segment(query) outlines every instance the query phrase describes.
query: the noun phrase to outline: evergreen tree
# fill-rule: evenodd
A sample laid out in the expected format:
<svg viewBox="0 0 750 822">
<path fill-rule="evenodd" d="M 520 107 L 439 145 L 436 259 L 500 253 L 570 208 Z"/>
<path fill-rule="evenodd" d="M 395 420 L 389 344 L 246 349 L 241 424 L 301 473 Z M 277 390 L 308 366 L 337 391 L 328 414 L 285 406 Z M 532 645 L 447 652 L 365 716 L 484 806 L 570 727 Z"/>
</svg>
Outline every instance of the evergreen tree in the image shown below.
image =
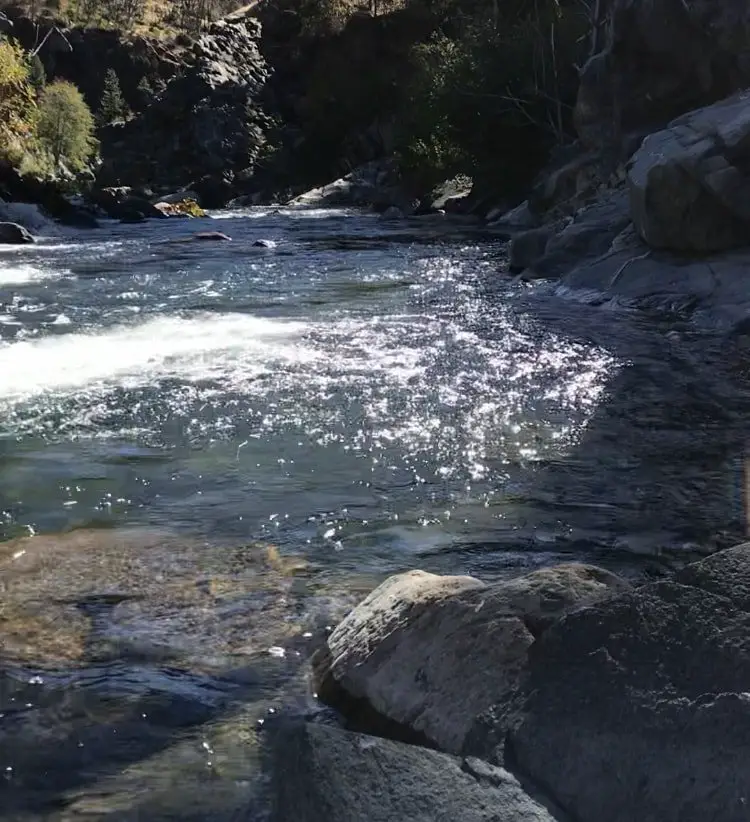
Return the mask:
<svg viewBox="0 0 750 822">
<path fill-rule="evenodd" d="M 127 107 L 123 97 L 118 77 L 114 69 L 111 68 L 106 72 L 103 91 L 99 109 L 97 113 L 97 122 L 99 126 L 103 126 L 108 125 L 118 120 L 123 120 L 127 112 Z"/>
<path fill-rule="evenodd" d="M 149 105 L 155 97 L 155 93 L 146 75 L 144 75 L 140 80 L 137 86 L 138 102 L 139 109 L 142 109 Z"/>
<path fill-rule="evenodd" d="M 46 84 L 46 73 L 42 62 L 37 53 L 33 54 L 29 60 L 29 71 L 28 76 L 29 82 L 38 95 L 42 92 Z"/>
<path fill-rule="evenodd" d="M 94 119 L 79 90 L 72 84 L 65 81 L 56 81 L 46 87 L 39 101 L 37 124 L 37 135 L 41 144 L 53 158 L 56 168 L 62 161 L 73 171 L 80 171 L 95 151 L 96 143 L 93 136 L 94 128 Z"/>
</svg>

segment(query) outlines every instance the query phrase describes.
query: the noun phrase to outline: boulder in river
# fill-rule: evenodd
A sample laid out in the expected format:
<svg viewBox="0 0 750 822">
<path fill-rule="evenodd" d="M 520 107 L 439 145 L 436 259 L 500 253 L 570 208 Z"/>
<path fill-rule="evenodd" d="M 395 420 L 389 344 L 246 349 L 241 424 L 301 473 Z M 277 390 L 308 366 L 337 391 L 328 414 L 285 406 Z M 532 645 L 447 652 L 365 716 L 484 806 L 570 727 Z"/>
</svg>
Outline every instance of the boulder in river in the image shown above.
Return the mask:
<svg viewBox="0 0 750 822">
<path fill-rule="evenodd" d="M 89 195 L 90 201 L 105 212 L 109 217 L 126 222 L 138 222 L 148 218 L 164 218 L 168 216 L 152 204 L 146 194 L 137 192 L 126 186 L 98 188 Z"/>
<path fill-rule="evenodd" d="M 642 239 L 651 247 L 678 251 L 709 252 L 747 245 L 750 241 L 750 198 L 746 195 L 750 184 L 750 92 L 744 92 L 711 106 L 694 111 L 675 120 L 665 129 L 648 136 L 631 161 L 628 176 L 632 219 Z"/>
<path fill-rule="evenodd" d="M 573 611 L 548 628 L 529 651 L 527 678 L 511 711 L 507 702 L 487 714 L 485 748 L 473 734 L 472 752 L 499 761 L 510 749 L 515 767 L 550 793 L 578 822 L 707 822 L 745 822 L 750 816 L 750 640 L 750 544 L 744 544 L 688 566 L 669 580 L 648 584 Z"/>
<path fill-rule="evenodd" d="M 14 245 L 35 243 L 35 240 L 29 231 L 22 226 L 11 222 L 0 222 L 0 244 L 14 244 Z"/>
<path fill-rule="evenodd" d="M 383 739 L 353 733 L 321 724 L 306 724 L 300 720 L 283 719 L 269 730 L 266 745 L 270 777 L 271 822 L 420 822 L 443 820 L 454 822 L 552 822 L 563 819 L 528 795 L 514 777 L 503 769 L 475 760 L 460 760 L 445 754 Z"/>
<path fill-rule="evenodd" d="M 396 207 L 404 213 L 410 213 L 413 209 L 399 182 L 397 169 L 391 161 L 372 161 L 357 168 L 345 176 L 319 188 L 313 189 L 293 199 L 289 205 L 320 208 L 343 207 L 372 207 L 385 213 L 391 207 Z"/>
<path fill-rule="evenodd" d="M 514 274 L 520 273 L 530 267 L 544 256 L 548 244 L 557 232 L 559 227 L 555 225 L 549 225 L 531 229 L 518 233 L 511 239 L 509 247 L 509 271 Z"/>
<path fill-rule="evenodd" d="M 450 752 L 460 752 L 475 719 L 505 694 L 514 693 L 525 667 L 528 650 L 541 633 L 570 608 L 627 589 L 630 585 L 616 576 L 594 566 L 571 564 L 540 570 L 518 578 L 489 585 L 470 577 L 442 577 L 417 570 L 391 577 L 368 596 L 330 635 L 325 646 L 316 653 L 313 663 L 319 697 L 343 711 L 355 726 L 378 729 L 383 721 L 404 729 L 403 737 L 424 740 Z"/>
</svg>

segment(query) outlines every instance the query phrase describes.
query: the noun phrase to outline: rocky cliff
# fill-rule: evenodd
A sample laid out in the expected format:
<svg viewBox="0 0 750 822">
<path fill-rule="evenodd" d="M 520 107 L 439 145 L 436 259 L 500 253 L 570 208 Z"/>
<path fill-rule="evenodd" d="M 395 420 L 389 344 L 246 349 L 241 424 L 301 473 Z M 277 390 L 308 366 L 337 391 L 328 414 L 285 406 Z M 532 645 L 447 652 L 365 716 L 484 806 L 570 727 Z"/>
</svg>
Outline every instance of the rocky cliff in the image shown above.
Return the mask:
<svg viewBox="0 0 750 822">
<path fill-rule="evenodd" d="M 156 91 L 181 72 L 185 59 L 185 49 L 170 41 L 147 36 L 125 35 L 113 29 L 83 28 L 56 28 L 53 21 L 48 18 L 33 20 L 20 8 L 9 7 L 3 10 L 9 22 L 3 27 L 28 51 L 37 49 L 47 77 L 64 79 L 75 84 L 82 92 L 90 109 L 97 110 L 102 95 L 105 73 L 112 68 L 117 74 L 126 103 L 136 112 L 146 103 L 139 87 L 144 80 Z"/>
<path fill-rule="evenodd" d="M 608 26 L 602 49 L 583 68 L 576 109 L 580 143 L 539 176 L 521 226 L 510 215 L 495 226 L 511 235 L 511 266 L 529 278 L 558 279 L 557 294 L 597 304 L 604 302 L 671 312 L 726 331 L 746 330 L 750 313 L 750 280 L 747 275 L 750 217 L 747 171 L 750 166 L 750 66 L 746 48 L 750 31 L 750 7 L 737 0 L 613 0 L 608 11 Z"/>
<path fill-rule="evenodd" d="M 183 69 L 142 113 L 130 121 L 108 127 L 102 134 L 102 164 L 97 180 L 100 185 L 146 186 L 161 189 L 177 188 L 190 184 L 207 206 L 223 205 L 235 192 L 235 179 L 249 175 L 265 141 L 265 131 L 269 123 L 260 101 L 269 71 L 259 51 L 260 24 L 248 14 L 216 22 L 199 38 L 185 58 Z"/>
</svg>

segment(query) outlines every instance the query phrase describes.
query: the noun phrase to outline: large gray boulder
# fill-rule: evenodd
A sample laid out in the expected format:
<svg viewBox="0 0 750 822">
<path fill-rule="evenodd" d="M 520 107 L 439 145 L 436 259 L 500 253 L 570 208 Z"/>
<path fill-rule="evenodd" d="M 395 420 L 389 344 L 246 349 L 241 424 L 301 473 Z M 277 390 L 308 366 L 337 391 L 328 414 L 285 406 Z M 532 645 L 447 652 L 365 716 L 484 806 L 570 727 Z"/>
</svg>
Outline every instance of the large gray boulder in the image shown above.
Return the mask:
<svg viewBox="0 0 750 822">
<path fill-rule="evenodd" d="M 710 252 L 748 244 L 750 237 L 750 93 L 742 93 L 714 105 L 690 113 L 672 122 L 668 128 L 648 136 L 632 159 L 628 175 L 632 219 L 640 235 L 651 247 L 679 251 Z"/>
<path fill-rule="evenodd" d="M 441 753 L 378 738 L 355 734 L 319 724 L 306 724 L 301 721 L 285 720 L 269 732 L 270 738 L 266 744 L 270 773 L 271 822 L 438 822 L 552 822 L 563 819 L 529 796 L 510 773 L 477 760 L 459 760 Z"/>
<path fill-rule="evenodd" d="M 607 571 L 587 565 L 571 564 L 541 570 L 509 581 L 488 585 L 470 577 L 443 577 L 416 570 L 390 578 L 367 597 L 329 636 L 326 646 L 315 654 L 314 667 L 318 693 L 323 700 L 343 710 L 355 723 L 373 722 L 372 716 L 380 717 L 447 751 L 461 752 L 466 736 L 478 716 L 498 700 L 513 693 L 522 678 L 529 648 L 545 629 L 570 608 L 628 588 L 628 584 Z"/>
<path fill-rule="evenodd" d="M 304 193 L 291 200 L 288 205 L 313 208 L 352 207 L 373 207 L 384 212 L 392 207 L 400 209 L 404 214 L 412 212 L 413 208 L 400 183 L 398 170 L 391 160 L 371 161 L 356 168 L 346 175 L 332 182 Z"/>
<path fill-rule="evenodd" d="M 477 734 L 470 745 L 475 753 L 498 759 L 510 748 L 518 769 L 546 789 L 579 822 L 707 822 L 748 822 L 750 811 L 750 543 L 687 566 L 670 581 L 653 583 L 571 612 L 548 629 L 529 652 L 528 678 L 517 698 L 515 713 L 505 702 L 487 717 L 484 748 Z"/>
<path fill-rule="evenodd" d="M 33 237 L 23 226 L 10 222 L 0 222 L 0 244 L 28 244 L 36 242 Z"/>
</svg>

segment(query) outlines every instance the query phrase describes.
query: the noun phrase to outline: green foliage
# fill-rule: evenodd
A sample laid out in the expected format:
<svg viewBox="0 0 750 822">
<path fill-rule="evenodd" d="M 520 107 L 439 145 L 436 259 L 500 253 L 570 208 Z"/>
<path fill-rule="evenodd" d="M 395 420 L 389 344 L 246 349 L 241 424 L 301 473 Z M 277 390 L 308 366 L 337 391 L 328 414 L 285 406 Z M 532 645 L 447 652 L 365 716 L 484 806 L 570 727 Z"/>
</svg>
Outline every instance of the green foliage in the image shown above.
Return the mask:
<svg viewBox="0 0 750 822">
<path fill-rule="evenodd" d="M 461 170 L 480 180 L 492 174 L 492 184 L 509 190 L 526 184 L 544 159 L 551 144 L 563 140 L 571 127 L 571 113 L 578 81 L 574 64 L 581 59 L 588 19 L 576 6 L 562 7 L 554 0 L 540 1 L 537 6 L 524 6 L 521 0 L 516 0 L 513 18 L 498 18 L 501 9 L 507 15 L 509 6 L 481 7 L 476 17 L 455 36 L 435 35 L 429 43 L 415 47 L 406 105 L 401 114 L 401 139 L 399 148 L 402 170 L 422 187 L 429 186 Z"/>
<path fill-rule="evenodd" d="M 29 69 L 24 53 L 20 47 L 6 40 L 0 39 L 0 158 L 15 164 L 19 162 L 24 152 L 24 145 L 33 135 L 33 127 L 35 106 L 33 90 L 29 82 Z"/>
<path fill-rule="evenodd" d="M 98 126 L 104 126 L 124 119 L 128 110 L 122 92 L 118 77 L 114 69 L 110 68 L 106 73 L 102 95 L 98 112 L 96 118 Z"/>
<path fill-rule="evenodd" d="M 56 169 L 62 162 L 73 171 L 81 171 L 95 151 L 96 142 L 93 136 L 94 128 L 94 119 L 80 92 L 73 84 L 63 81 L 57 81 L 47 86 L 40 99 L 36 131 L 40 144 L 51 155 Z"/>
</svg>

